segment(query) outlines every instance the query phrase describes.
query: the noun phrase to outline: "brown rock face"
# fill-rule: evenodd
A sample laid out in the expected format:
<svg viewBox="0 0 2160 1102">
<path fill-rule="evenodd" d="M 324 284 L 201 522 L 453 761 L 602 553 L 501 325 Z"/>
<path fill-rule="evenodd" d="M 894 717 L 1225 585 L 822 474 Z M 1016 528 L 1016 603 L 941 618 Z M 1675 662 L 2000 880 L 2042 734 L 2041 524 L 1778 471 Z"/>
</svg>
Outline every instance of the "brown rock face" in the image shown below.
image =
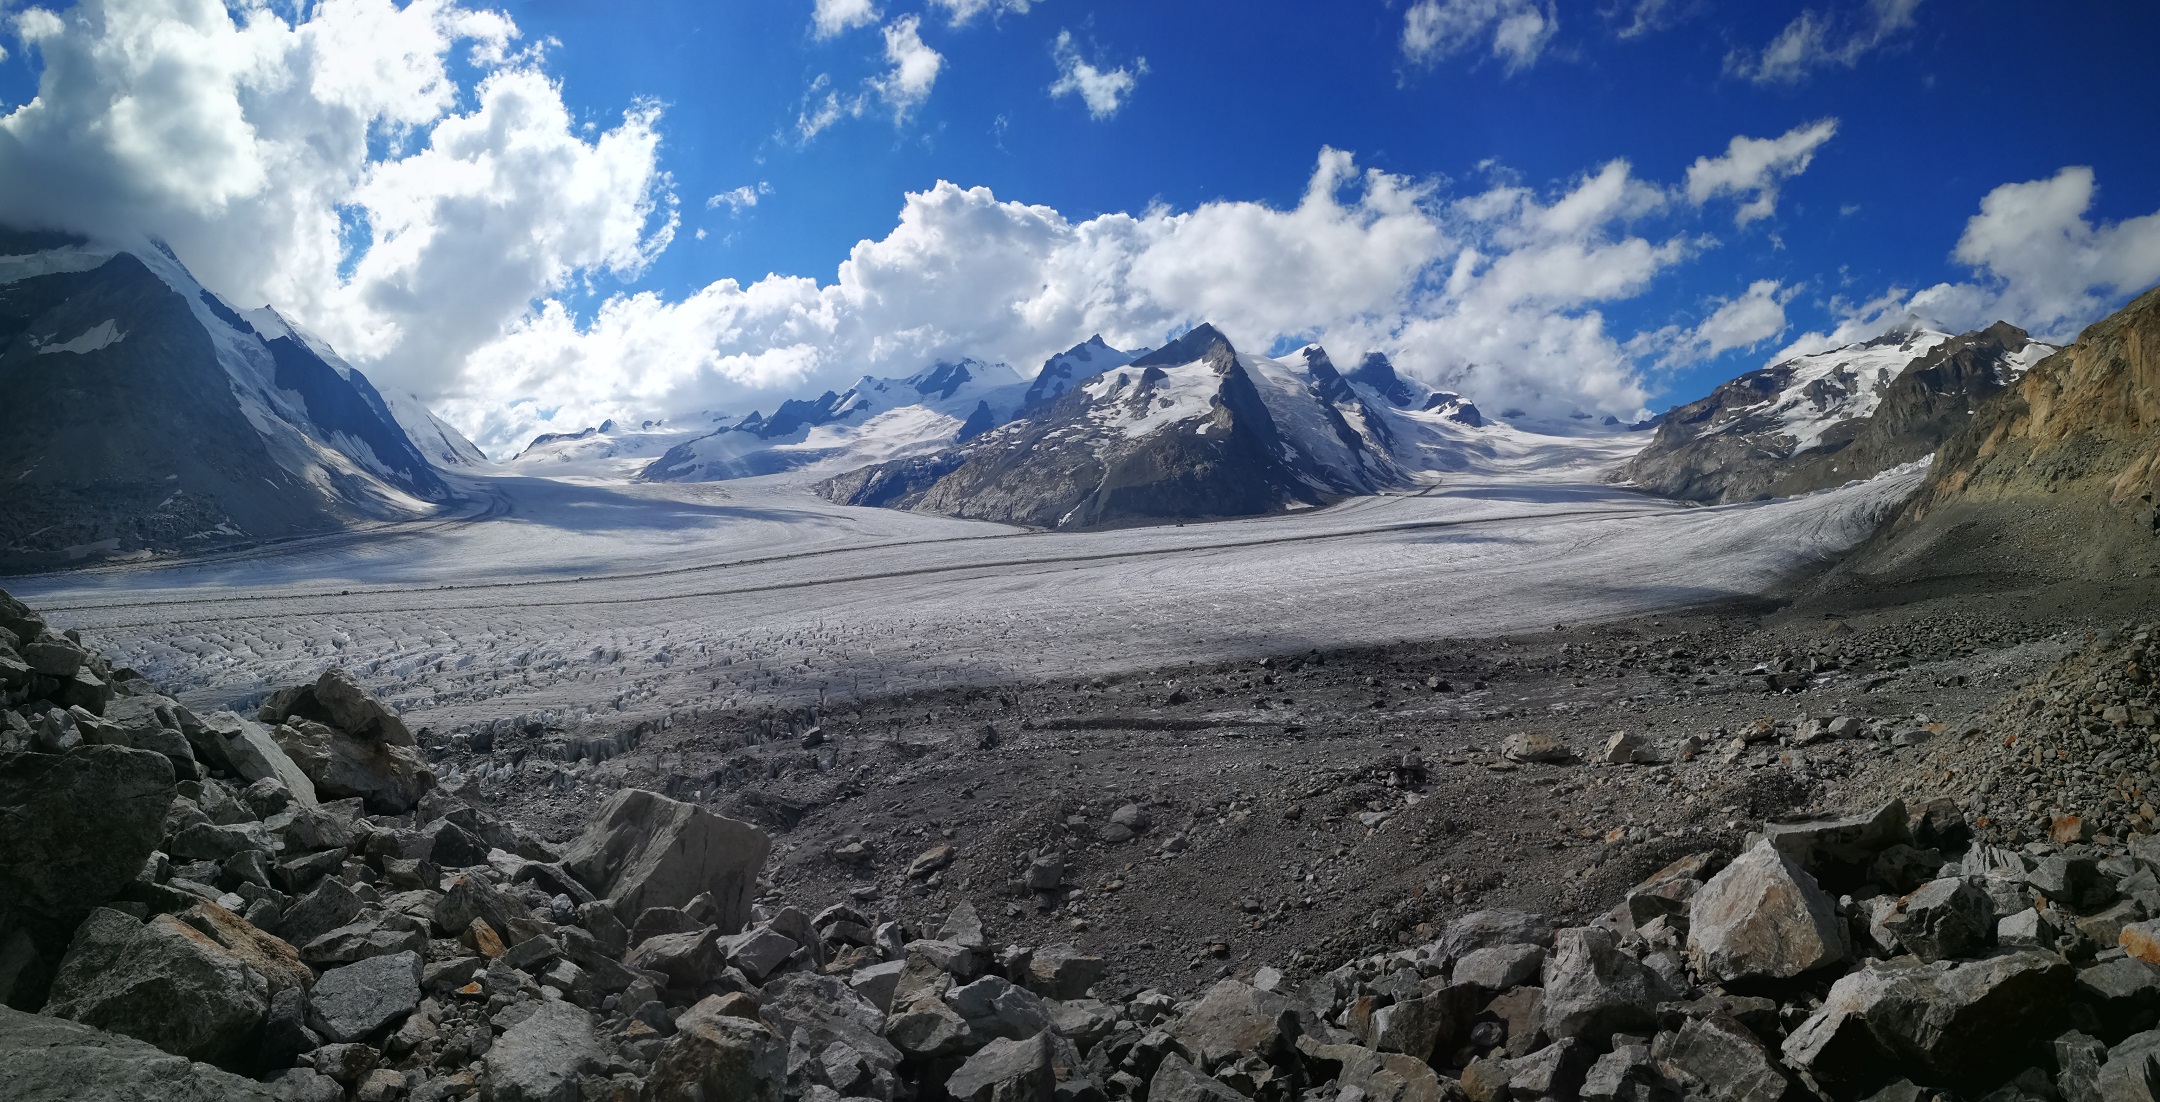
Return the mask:
<svg viewBox="0 0 2160 1102">
<path fill-rule="evenodd" d="M 1972 420 L 1946 442 L 1925 484 L 1858 558 L 1863 572 L 1924 571 L 1937 573 L 1967 568 L 1998 540 L 2029 569 L 2054 569 L 2072 576 L 2102 576 L 2147 565 L 2156 557 L 2160 488 L 2160 411 L 2160 290 L 2152 290 L 2083 331 L 2076 343 L 2038 364 L 2014 387 L 1978 410 Z"/>
</svg>

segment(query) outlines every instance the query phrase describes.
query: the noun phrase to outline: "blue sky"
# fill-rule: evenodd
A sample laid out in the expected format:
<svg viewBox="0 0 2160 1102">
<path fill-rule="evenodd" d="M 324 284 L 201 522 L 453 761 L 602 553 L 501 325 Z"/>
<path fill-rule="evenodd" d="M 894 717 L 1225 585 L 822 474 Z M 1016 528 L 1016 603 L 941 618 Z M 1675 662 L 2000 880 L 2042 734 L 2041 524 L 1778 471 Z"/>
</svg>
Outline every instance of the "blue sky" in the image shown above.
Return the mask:
<svg viewBox="0 0 2160 1102">
<path fill-rule="evenodd" d="M 763 278 L 775 273 L 829 288 L 857 242 L 897 241 L 907 200 L 944 182 L 990 192 L 923 225 L 967 256 L 966 221 L 1046 206 L 1069 229 L 1103 216 L 1296 209 L 1327 149 L 1349 154 L 1340 219 L 1372 229 L 1386 219 L 1356 174 L 1377 169 L 1431 215 L 1421 256 L 1375 306 L 1232 324 L 1275 346 L 1308 337 L 1388 347 L 1435 380 L 1604 410 L 1682 402 L 1779 351 L 1878 329 L 1910 306 L 1949 324 L 1982 323 L 1990 310 L 2060 336 L 2159 276 L 2160 165 L 2148 52 L 2160 35 L 2160 6 L 2137 4 L 1839 0 L 1772 5 L 1686 0 L 1338 0 L 1332 3 L 1036 0 L 834 0 L 823 32 L 811 0 L 711 3 L 509 0 L 496 10 L 515 31 L 488 30 L 486 6 L 426 5 L 437 37 L 404 52 L 434 55 L 452 89 L 424 108 L 389 96 L 358 110 L 369 141 L 332 185 L 291 185 L 278 164 L 218 202 L 115 186 L 128 201 L 16 217 L 118 223 L 167 235 L 215 287 L 283 302 L 370 369 L 444 403 L 475 433 L 511 438 L 556 419 L 771 404 L 787 394 L 949 353 L 1029 358 L 1088 336 L 1078 328 L 1125 324 L 1127 342 L 1203 320 L 1208 295 L 1163 293 L 1144 310 L 1063 313 L 1019 335 L 1001 316 L 976 325 L 950 301 L 912 305 L 890 287 L 927 277 L 895 264 L 878 311 L 804 330 L 801 315 L 858 308 Z M 640 217 L 636 227 L 550 257 L 462 314 L 488 314 L 470 334 L 427 344 L 423 306 L 400 306 L 385 287 L 470 284 L 496 268 L 453 253 L 398 260 L 382 227 L 455 216 L 439 185 L 419 207 L 383 167 L 446 139 L 443 125 L 486 116 L 485 81 L 510 70 L 540 78 L 567 111 L 564 163 L 619 183 L 620 203 L 554 210 L 504 177 L 502 211 L 532 203 L 534 231 Z M 1486 260 L 1530 247 L 1527 214 L 1478 223 L 1463 204 L 1518 188 L 1537 209 L 1549 208 L 1621 160 L 1629 187 L 1570 248 L 1591 253 L 1637 241 L 1654 253 L 1614 290 L 1426 303 L 1471 243 Z M 28 104 L 70 34 L 117 38 L 116 9 L 154 4 L 63 8 L 52 25 L 0 36 L 0 110 Z M 1738 138 L 1775 139 L 1834 123 L 1760 189 L 1689 195 L 1690 168 Z M 344 253 L 326 275 L 320 249 L 293 247 L 272 263 L 229 245 L 241 218 L 308 210 L 312 201 L 340 212 Z M 1217 256 L 1183 284 L 1297 283 L 1311 262 L 1267 253 L 1264 233 L 1254 253 Z M 293 126 L 236 77 L 247 141 L 282 150 Z M 1573 328 L 1468 348 L 1493 322 L 1477 310 L 1562 316 Z M 1113 103 L 1051 92 L 1075 62 L 1132 79 Z M 671 333 L 661 360 L 701 359 L 695 370 L 623 362 L 623 332 Z M 899 88 L 889 39 L 936 55 L 935 78 Z M 1711 317 L 1752 292 L 1762 309 L 1720 341 L 1707 336 Z M 790 299 L 764 314 L 714 293 L 724 279 Z M 311 22 L 334 42 L 326 8 L 274 8 L 294 44 Z M 2032 181 L 2050 188 L 2001 195 L 2001 217 L 1973 228 L 1996 189 Z M 58 190 L 61 152 L 33 162 L 31 178 Z M 1234 229 L 1175 242 L 1178 249 L 1252 240 Z M 85 170 L 124 173 L 133 160 L 105 149 Z M 1570 393 L 1569 356 L 1601 361 Z M 840 117 L 806 133 L 829 95 Z"/>
</svg>

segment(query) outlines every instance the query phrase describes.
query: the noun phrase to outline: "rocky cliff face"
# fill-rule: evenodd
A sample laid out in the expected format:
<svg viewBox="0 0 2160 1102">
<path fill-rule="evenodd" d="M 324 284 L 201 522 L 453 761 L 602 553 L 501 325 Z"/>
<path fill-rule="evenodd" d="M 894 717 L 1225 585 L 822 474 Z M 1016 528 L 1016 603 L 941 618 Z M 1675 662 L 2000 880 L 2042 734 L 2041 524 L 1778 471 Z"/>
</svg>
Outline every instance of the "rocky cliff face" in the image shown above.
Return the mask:
<svg viewBox="0 0 2160 1102">
<path fill-rule="evenodd" d="M 1651 443 L 1612 476 L 1652 493 L 1710 504 L 1796 495 L 1863 479 L 1932 454 L 1978 407 L 2013 383 L 2024 370 L 2052 349 L 2005 322 L 1987 328 L 1957 336 L 1919 329 L 1901 329 L 1867 342 L 1789 360 L 1741 376 L 1663 418 Z"/>
<path fill-rule="evenodd" d="M 1975 553 L 1991 547 L 2008 561 L 1988 565 L 2095 577 L 2143 569 L 2155 560 L 2160 528 L 2160 363 L 2160 288 L 2087 328 L 2073 345 L 2042 361 L 1999 398 L 1983 407 L 1946 441 L 1927 480 L 1898 517 L 1857 554 L 1858 568 L 1869 571 L 1943 571 L 1960 562 L 1982 565 Z"/>
</svg>

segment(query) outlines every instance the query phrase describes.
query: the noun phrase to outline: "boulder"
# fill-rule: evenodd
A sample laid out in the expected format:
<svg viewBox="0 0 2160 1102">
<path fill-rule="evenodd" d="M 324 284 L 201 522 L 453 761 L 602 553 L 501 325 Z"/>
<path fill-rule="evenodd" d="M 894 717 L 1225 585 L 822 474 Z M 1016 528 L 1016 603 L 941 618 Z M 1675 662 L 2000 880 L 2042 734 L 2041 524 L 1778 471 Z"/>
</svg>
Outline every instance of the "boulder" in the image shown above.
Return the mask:
<svg viewBox="0 0 2160 1102">
<path fill-rule="evenodd" d="M 944 1091 L 958 1102 L 1050 1102 L 1056 1082 L 1051 1063 L 1050 1033 L 1044 1032 L 1023 1040 L 1003 1039 L 993 1040 L 967 1059 L 947 1080 Z M 1151 1099 L 1169 1099 L 1175 1095 L 1174 1088 L 1171 1094 L 1153 1093 Z M 1158 1070 L 1156 1082 L 1161 1082 L 1162 1071 Z"/>
<path fill-rule="evenodd" d="M 1526 944 L 1550 948 L 1553 943 L 1553 930 L 1545 915 L 1507 910 L 1492 909 L 1472 912 L 1452 922 L 1444 935 L 1432 945 L 1433 955 L 1443 962 L 1450 963 L 1475 950 L 1505 945 Z"/>
<path fill-rule="evenodd" d="M 2107 1102 L 2152 1102 L 2160 1097 L 2160 1031 L 2148 1031 L 2135 1034 L 2109 1049 L 2106 1060 L 2094 1077 L 2094 1087 L 2098 1098 Z M 2069 1098 L 2066 1102 L 2080 1102 Z"/>
<path fill-rule="evenodd" d="M 886 1018 L 884 1012 L 837 977 L 797 972 L 778 977 L 759 990 L 759 1017 L 765 1024 L 794 1047 L 820 1048 L 845 1043 L 873 1068 L 889 1070 L 901 1062 L 902 1054 L 882 1036 Z"/>
<path fill-rule="evenodd" d="M 680 994 L 695 995 L 726 966 L 716 929 L 708 927 L 691 933 L 663 935 L 647 939 L 632 949 L 624 961 L 631 969 L 665 975 L 667 989 Z"/>
<path fill-rule="evenodd" d="M 972 1043 L 985 1043 L 992 1038 L 1023 1039 L 1038 1034 L 1051 1027 L 1051 1017 L 1044 999 L 997 976 L 987 976 L 949 991 L 944 996 L 945 1003 L 969 1023 Z"/>
<path fill-rule="evenodd" d="M 2124 925 L 2118 935 L 2118 943 L 2128 956 L 2150 964 L 2160 964 L 2160 919 L 2156 919 Z"/>
<path fill-rule="evenodd" d="M 107 706 L 102 718 L 105 724 L 119 733 L 120 745 L 160 753 L 173 763 L 176 777 L 183 780 L 201 779 L 202 774 L 192 747 L 177 717 L 178 703 L 155 693 L 119 697 Z"/>
<path fill-rule="evenodd" d="M 1917 1070 L 1920 1081 L 1986 1090 L 2045 1057 L 2035 1046 L 2055 1034 L 2073 988 L 2074 970 L 2055 953 L 2025 951 L 1962 963 L 1875 962 L 1836 981 L 1821 1007 L 1783 1041 L 1785 1064 L 1805 1071 L 1831 1090 L 1870 1089 L 1890 1080 L 1901 1067 Z"/>
<path fill-rule="evenodd" d="M 1203 1066 L 1213 1067 L 1227 1059 L 1245 1055 L 1278 1056 L 1285 1054 L 1295 1039 L 1284 1032 L 1286 1014 L 1304 1032 L 1325 1033 L 1310 1009 L 1277 994 L 1264 992 L 1230 978 L 1218 981 L 1168 1029 L 1171 1036 Z"/>
<path fill-rule="evenodd" d="M 178 914 L 180 920 L 211 939 L 246 966 L 264 977 L 272 996 L 289 989 L 305 990 L 314 984 L 314 975 L 303 962 L 297 950 L 285 940 L 264 932 L 243 918 L 214 903 L 201 902 Z"/>
<path fill-rule="evenodd" d="M 309 1025 L 331 1042 L 360 1042 L 411 1013 L 420 1004 L 422 960 L 418 953 L 408 951 L 370 958 L 323 972 L 310 998 Z"/>
<path fill-rule="evenodd" d="M 2102 906 L 2112 900 L 2116 894 L 2113 881 L 2099 870 L 2097 861 L 2089 856 L 2055 855 L 2042 860 L 2026 875 L 2027 882 L 2049 900 L 2076 910 L 2088 910 Z"/>
<path fill-rule="evenodd" d="M 1653 1061 L 1666 1077 L 1681 1085 L 1688 1098 L 1714 1099 L 1720 1102 L 1782 1102 L 1795 1088 L 1761 1040 L 1747 1028 L 1727 1017 L 1688 1019 L 1675 1034 L 1661 1034 L 1653 1050 Z"/>
<path fill-rule="evenodd" d="M 1148 1085 L 1148 1102 L 1245 1102 L 1245 1097 L 1218 1080 L 1206 1075 L 1184 1058 L 1173 1052 L 1163 1057 Z M 1013 1095 L 1014 1098 L 1031 1098 L 1035 1096 Z"/>
<path fill-rule="evenodd" d="M 234 713 L 227 711 L 212 714 L 185 728 L 196 757 L 204 763 L 250 782 L 271 778 L 279 780 L 303 806 L 317 803 L 318 791 L 309 774 L 294 757 L 272 734 L 261 726 Z"/>
<path fill-rule="evenodd" d="M 1526 762 L 1556 763 L 1570 761 L 1574 756 L 1572 749 L 1564 742 L 1549 734 L 1533 732 L 1522 732 L 1506 736 L 1502 741 L 1501 754 L 1511 761 Z"/>
<path fill-rule="evenodd" d="M 1367 1039 L 1369 1047 L 1382 1052 L 1403 1054 L 1424 1061 L 1438 1053 L 1447 1054 L 1466 1039 L 1475 1016 L 1487 1000 L 1484 991 L 1471 984 L 1454 984 L 1435 991 L 1398 1001 L 1371 1014 Z"/>
<path fill-rule="evenodd" d="M 1343 1085 L 1358 1088 L 1371 1102 L 1462 1102 L 1464 1095 L 1460 1085 L 1439 1077 L 1427 1063 L 1403 1054 L 1381 1052 L 1355 1045 L 1325 1043 L 1311 1037 L 1301 1037 L 1296 1045 L 1304 1058 L 1309 1077 L 1320 1081 L 1332 1077 Z"/>
<path fill-rule="evenodd" d="M 770 925 L 762 924 L 741 933 L 720 939 L 720 949 L 730 964 L 740 969 L 754 982 L 760 982 L 789 961 L 801 946 L 795 941 L 773 930 Z"/>
<path fill-rule="evenodd" d="M 145 924 L 115 910 L 100 909 L 84 922 L 57 974 L 44 1013 L 142 1040 L 181 1057 L 232 1067 L 254 1055 L 271 994 L 267 980 L 209 937 L 171 915 L 158 915 Z"/>
<path fill-rule="evenodd" d="M 972 1035 L 968 1022 L 934 995 L 914 999 L 895 1009 L 888 1019 L 885 1029 L 886 1039 L 904 1054 L 917 1059 L 935 1059 L 956 1054 L 964 1050 Z"/>
<path fill-rule="evenodd" d="M 567 853 L 563 865 L 596 894 L 612 899 L 619 914 L 637 914 L 649 907 L 680 906 L 699 894 L 710 893 L 720 914 L 719 928 L 728 934 L 740 929 L 749 919 L 749 903 L 770 845 L 765 833 L 752 826 L 643 789 L 619 790 Z"/>
<path fill-rule="evenodd" d="M 1768 838 L 1746 851 L 1704 885 L 1691 901 L 1688 953 L 1700 974 L 1724 981 L 1789 978 L 1848 958 L 1847 932 L 1832 902 L 1801 865 Z M 1896 817 L 1899 831 L 1905 828 L 1901 808 Z"/>
<path fill-rule="evenodd" d="M 300 720 L 273 729 L 275 744 L 294 762 L 318 795 L 327 799 L 362 798 L 371 814 L 401 814 L 411 810 L 435 784 L 435 775 L 413 748 L 357 737 L 314 721 Z"/>
<path fill-rule="evenodd" d="M 313 891 L 287 907 L 279 923 L 281 935 L 290 943 L 304 945 L 355 920 L 362 910 L 362 902 L 343 881 L 326 877 Z"/>
<path fill-rule="evenodd" d="M 579 1075 L 605 1067 L 606 1050 L 595 1034 L 589 1014 L 575 1006 L 561 1001 L 540 1001 L 526 1018 L 506 1030 L 486 1052 L 485 1061 L 494 1102 L 578 1102 L 580 1095 Z"/>
<path fill-rule="evenodd" d="M 1464 955 L 1455 965 L 1451 974 L 1452 983 L 1474 985 L 1494 994 L 1531 982 L 1539 976 L 1547 956 L 1546 950 L 1536 945 L 1518 944 L 1479 949 Z"/>
<path fill-rule="evenodd" d="M 160 754 L 114 746 L 81 746 L 60 755 L 22 754 L 0 756 L 0 1003 L 31 1011 L 44 1004 L 52 977 L 77 925 L 96 907 L 114 898 L 137 874 L 161 842 L 165 816 L 177 793 L 171 761 Z"/>
<path fill-rule="evenodd" d="M 497 934 L 515 941 L 522 941 L 539 933 L 540 929 L 532 920 L 527 906 L 496 887 L 483 877 L 469 874 L 453 878 L 450 887 L 436 903 L 431 916 L 433 928 L 440 934 L 458 936 L 468 930 L 475 919 L 483 920 Z"/>
<path fill-rule="evenodd" d="M 1036 951 L 1029 959 L 1025 979 L 1028 988 L 1045 997 L 1055 999 L 1080 999 L 1106 972 L 1108 965 L 1102 957 L 1080 952 L 1075 946 L 1067 943 L 1050 946 Z"/>
<path fill-rule="evenodd" d="M 763 1024 L 726 1014 L 717 997 L 707 997 L 675 1019 L 676 1033 L 661 1047 L 641 1096 L 649 1102 L 783 1102 L 787 1075 L 787 1044 Z"/>
<path fill-rule="evenodd" d="M 324 968 L 356 962 L 367 958 L 425 949 L 427 938 L 423 924 L 402 915 L 379 912 L 365 912 L 358 920 L 326 932 L 300 947 L 302 959 L 315 966 Z"/>
<path fill-rule="evenodd" d="M 1620 949 L 1609 931 L 1595 927 L 1562 929 L 1556 933 L 1554 949 L 1543 965 L 1543 1007 L 1545 1032 L 1556 1040 L 1577 1037 L 1600 1041 L 1616 1032 L 1654 1029 L 1656 1005 L 1672 996 L 1660 976 Z"/>
<path fill-rule="evenodd" d="M 143 1041 L 66 1020 L 0 1007 L 0 1079 L 11 1102 L 280 1102 L 281 1095 L 271 1087 L 165 1051 Z"/>
<path fill-rule="evenodd" d="M 1908 817 L 1902 801 L 1892 800 L 1869 813 L 1842 817 L 1817 818 L 1765 824 L 1763 837 L 1766 842 L 1823 885 L 1842 892 L 1867 881 L 1877 856 L 1891 846 L 1912 841 Z"/>
<path fill-rule="evenodd" d="M 1884 924 L 1902 945 L 1923 962 L 1976 955 L 1992 943 L 1996 925 L 1995 906 L 1986 892 L 1960 876 L 1933 880 L 1905 898 Z"/>
<path fill-rule="evenodd" d="M 415 743 L 405 724 L 394 712 L 371 696 L 343 669 L 332 667 L 323 673 L 304 696 L 296 696 L 290 714 L 300 714 L 327 724 L 358 738 L 386 743 L 393 746 L 414 747 Z"/>
</svg>

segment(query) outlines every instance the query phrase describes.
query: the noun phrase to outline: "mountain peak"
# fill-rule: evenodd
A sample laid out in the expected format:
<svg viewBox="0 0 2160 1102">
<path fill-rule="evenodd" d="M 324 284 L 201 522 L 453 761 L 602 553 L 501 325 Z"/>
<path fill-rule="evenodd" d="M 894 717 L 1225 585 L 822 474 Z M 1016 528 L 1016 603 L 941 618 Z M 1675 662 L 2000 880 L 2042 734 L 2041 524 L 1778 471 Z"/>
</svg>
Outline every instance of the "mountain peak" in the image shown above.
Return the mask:
<svg viewBox="0 0 2160 1102">
<path fill-rule="evenodd" d="M 1157 365 L 1164 366 L 1176 366 L 1191 363 L 1208 357 L 1219 348 L 1234 360 L 1236 351 L 1226 337 L 1210 323 L 1203 323 L 1155 351 L 1132 361 L 1131 366 L 1142 367 Z"/>
</svg>

